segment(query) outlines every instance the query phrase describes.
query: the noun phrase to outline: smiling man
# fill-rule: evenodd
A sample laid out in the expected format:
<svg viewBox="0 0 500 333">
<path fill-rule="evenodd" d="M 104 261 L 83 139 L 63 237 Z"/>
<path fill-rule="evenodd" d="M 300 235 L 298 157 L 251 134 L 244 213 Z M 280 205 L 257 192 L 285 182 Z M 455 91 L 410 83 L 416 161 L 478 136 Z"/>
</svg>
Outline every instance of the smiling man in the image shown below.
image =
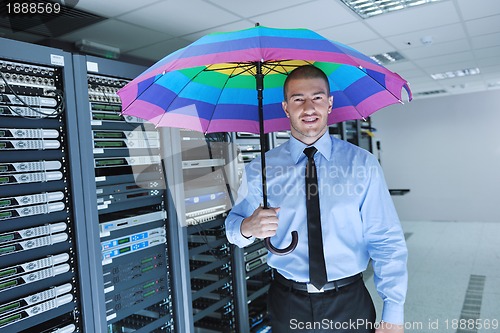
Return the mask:
<svg viewBox="0 0 500 333">
<path fill-rule="evenodd" d="M 285 80 L 283 108 L 290 121 L 292 137 L 289 141 L 266 153 L 269 206 L 274 208 L 264 209 L 260 206 L 262 199 L 260 168 L 260 159 L 256 158 L 246 168 L 235 205 L 226 219 L 226 231 L 229 241 L 241 247 L 249 245 L 257 238 L 270 237 L 275 247 L 282 248 L 290 244 L 290 232 L 296 230 L 299 234 L 299 242 L 295 250 L 288 255 L 280 256 L 269 253 L 267 263 L 274 268 L 274 279 L 269 290 L 268 303 L 274 333 L 297 332 L 354 332 L 403 333 L 404 305 L 407 286 L 407 251 L 403 233 L 380 167 L 375 157 L 363 149 L 328 135 L 327 120 L 334 102 L 326 75 L 319 68 L 309 65 L 294 69 Z M 381 325 L 375 325 L 375 309 L 371 298 L 363 282 L 361 274 L 365 269 L 372 258 L 376 288 L 384 303 Z"/>
</svg>

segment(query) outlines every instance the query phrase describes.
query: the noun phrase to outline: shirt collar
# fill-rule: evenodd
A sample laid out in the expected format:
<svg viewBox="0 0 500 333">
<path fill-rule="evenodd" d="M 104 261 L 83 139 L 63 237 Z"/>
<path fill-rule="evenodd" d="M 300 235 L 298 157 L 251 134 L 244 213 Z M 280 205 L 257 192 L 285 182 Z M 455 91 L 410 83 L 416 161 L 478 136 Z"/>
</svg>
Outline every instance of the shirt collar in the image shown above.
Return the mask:
<svg viewBox="0 0 500 333">
<path fill-rule="evenodd" d="M 329 161 L 331 156 L 332 146 L 332 141 L 329 134 L 328 129 L 312 146 L 316 147 L 317 150 Z M 309 146 L 298 140 L 292 136 L 290 138 L 290 153 L 293 160 L 296 165 L 301 158 L 305 156 L 303 152 L 305 148 Z"/>
</svg>

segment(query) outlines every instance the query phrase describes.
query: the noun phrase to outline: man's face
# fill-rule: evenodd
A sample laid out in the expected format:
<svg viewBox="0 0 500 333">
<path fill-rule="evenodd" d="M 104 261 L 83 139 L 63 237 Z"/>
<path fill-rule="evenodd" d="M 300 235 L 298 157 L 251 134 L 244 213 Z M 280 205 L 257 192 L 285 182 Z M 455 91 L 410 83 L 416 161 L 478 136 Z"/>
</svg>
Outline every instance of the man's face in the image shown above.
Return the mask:
<svg viewBox="0 0 500 333">
<path fill-rule="evenodd" d="M 291 132 L 294 137 L 305 144 L 310 145 L 317 141 L 327 130 L 327 118 L 332 109 L 333 101 L 333 96 L 329 96 L 326 83 L 320 78 L 310 78 L 306 79 L 293 79 L 288 82 L 286 100 L 281 104 L 288 118 L 290 118 Z"/>
</svg>

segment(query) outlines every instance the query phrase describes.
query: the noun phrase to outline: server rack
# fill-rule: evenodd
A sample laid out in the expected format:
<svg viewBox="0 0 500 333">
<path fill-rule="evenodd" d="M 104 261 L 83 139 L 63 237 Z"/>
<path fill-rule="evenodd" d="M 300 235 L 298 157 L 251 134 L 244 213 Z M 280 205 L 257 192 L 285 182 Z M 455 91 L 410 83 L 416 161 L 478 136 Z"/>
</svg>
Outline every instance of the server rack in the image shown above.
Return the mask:
<svg viewBox="0 0 500 333">
<path fill-rule="evenodd" d="M 86 235 L 83 220 L 79 145 L 76 124 L 72 61 L 69 54 L 60 50 L 4 39 L 0 40 L 0 147 L 0 330 L 11 332 L 73 332 L 90 331 L 94 329 L 92 316 L 84 309 L 83 304 L 90 301 L 88 296 L 91 289 L 88 274 L 85 268 L 88 264 Z"/>
<path fill-rule="evenodd" d="M 77 91 L 78 121 L 82 155 L 87 157 L 82 164 L 82 174 L 87 181 L 84 187 L 86 201 L 87 229 L 91 253 L 90 262 L 93 304 L 92 309 L 98 332 L 174 332 L 174 324 L 168 236 L 165 184 L 160 147 L 160 135 L 153 125 L 139 118 L 121 115 L 121 102 L 116 92 L 131 79 L 144 71 L 142 67 L 99 58 L 73 55 L 75 67 L 74 75 Z"/>
<path fill-rule="evenodd" d="M 363 148 L 369 151 L 369 152 L 373 152 L 372 136 L 373 136 L 370 117 L 363 120 L 350 120 L 335 124 L 329 126 L 329 133 L 333 135 L 339 139 L 345 140 L 353 144 Z"/>
<path fill-rule="evenodd" d="M 238 295 L 242 295 L 241 299 L 237 299 L 238 332 L 247 333 L 265 332 L 270 329 L 267 311 L 267 294 L 272 276 L 272 272 L 270 268 L 267 264 L 267 251 L 262 240 L 257 240 L 252 244 L 242 249 L 233 246 L 233 253 L 235 264 L 235 270 L 234 277 L 236 282 L 235 286 L 238 291 Z M 260 144 L 259 135 L 247 133 L 233 133 L 233 139 L 238 151 L 243 158 L 239 158 L 238 175 L 239 180 L 241 178 L 244 166 L 260 154 L 262 148 Z M 267 147 L 263 147 L 267 151 L 270 147 L 274 148 L 287 141 L 290 137 L 290 131 L 281 131 L 273 133 L 267 135 L 266 139 Z"/>
<path fill-rule="evenodd" d="M 368 119 L 363 120 L 359 120 L 359 128 L 358 126 L 359 132 L 359 136 L 358 145 L 363 148 L 372 153 L 373 153 L 373 141 L 372 139 L 374 135 L 373 133 L 375 130 L 372 126 L 370 117 L 366 118 Z"/>
<path fill-rule="evenodd" d="M 290 139 L 291 133 L 288 129 L 287 131 L 281 131 L 275 132 L 271 134 L 271 147 L 273 148 L 277 147 L 283 143 L 284 143 Z"/>
<path fill-rule="evenodd" d="M 183 291 L 182 302 L 177 307 L 182 310 L 186 325 L 184 332 L 236 332 L 235 291 L 232 275 L 234 271 L 231 248 L 225 236 L 224 219 L 227 211 L 231 209 L 233 195 L 229 179 L 235 177 L 236 169 L 232 167 L 237 154 L 230 142 L 229 135 L 222 133 L 204 135 L 194 131 L 175 129 L 162 129 L 170 145 L 164 147 L 164 155 L 172 164 L 167 170 L 167 183 L 172 197 L 171 204 L 172 209 L 171 213 L 176 220 L 175 226 L 179 242 L 177 265 L 180 274 L 176 289 Z"/>
</svg>

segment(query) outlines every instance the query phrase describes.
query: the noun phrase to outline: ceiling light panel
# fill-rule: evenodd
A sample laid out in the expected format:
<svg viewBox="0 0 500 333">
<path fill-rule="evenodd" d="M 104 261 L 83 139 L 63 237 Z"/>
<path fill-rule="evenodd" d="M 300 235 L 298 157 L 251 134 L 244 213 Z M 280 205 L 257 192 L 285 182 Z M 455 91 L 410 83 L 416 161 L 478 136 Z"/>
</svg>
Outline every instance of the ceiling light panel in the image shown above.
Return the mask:
<svg viewBox="0 0 500 333">
<path fill-rule="evenodd" d="M 386 13 L 405 9 L 406 8 L 413 7 L 430 3 L 444 1 L 442 0 L 340 0 L 345 4 L 358 15 L 365 19 L 368 18 Z"/>
<path fill-rule="evenodd" d="M 467 76 L 476 75 L 480 74 L 480 72 L 479 68 L 470 68 L 466 69 L 453 71 L 449 71 L 441 73 L 437 73 L 431 74 L 431 77 L 435 80 L 447 79 L 460 77 Z"/>
<path fill-rule="evenodd" d="M 392 64 L 393 63 L 401 61 L 406 59 L 398 52 L 394 51 L 392 52 L 388 52 L 380 54 L 370 56 L 371 59 L 382 65 Z"/>
</svg>

